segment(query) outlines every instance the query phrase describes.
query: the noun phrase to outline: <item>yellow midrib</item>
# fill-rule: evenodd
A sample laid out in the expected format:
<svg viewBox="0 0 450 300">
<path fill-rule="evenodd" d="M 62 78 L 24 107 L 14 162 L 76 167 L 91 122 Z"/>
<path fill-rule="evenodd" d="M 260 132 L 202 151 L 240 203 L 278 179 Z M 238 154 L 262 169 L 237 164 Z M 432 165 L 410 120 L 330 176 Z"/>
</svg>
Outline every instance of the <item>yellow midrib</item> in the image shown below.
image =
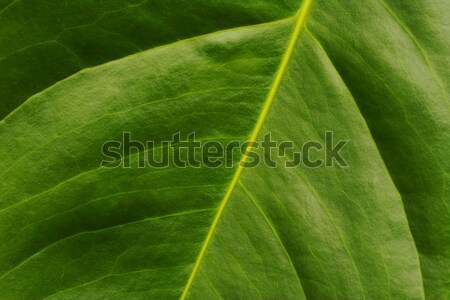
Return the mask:
<svg viewBox="0 0 450 300">
<path fill-rule="evenodd" d="M 295 49 L 296 44 L 300 34 L 306 22 L 313 0 L 304 0 L 295 18 L 296 20 L 295 26 L 287 48 L 284 54 L 267 97 L 264 103 L 262 110 L 249 140 L 250 142 L 247 148 L 247 154 L 249 149 L 253 148 L 253 144 L 258 137 L 280 86 L 283 77 L 287 69 L 290 60 Z M 206 252 L 214 234 L 217 226 L 225 208 L 233 192 L 244 169 L 243 165 L 246 161 L 248 156 L 244 155 L 221 202 L 206 238 L 201 249 L 187 283 L 180 299 L 185 300 L 197 274 Z"/>
</svg>

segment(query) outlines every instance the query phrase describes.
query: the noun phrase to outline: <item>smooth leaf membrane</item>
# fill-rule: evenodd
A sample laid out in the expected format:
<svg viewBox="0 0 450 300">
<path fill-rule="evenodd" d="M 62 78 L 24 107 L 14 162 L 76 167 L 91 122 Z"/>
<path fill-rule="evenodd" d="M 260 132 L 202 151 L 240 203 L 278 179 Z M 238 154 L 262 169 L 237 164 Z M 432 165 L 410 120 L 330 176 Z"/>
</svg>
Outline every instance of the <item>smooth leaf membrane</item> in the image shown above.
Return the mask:
<svg viewBox="0 0 450 300">
<path fill-rule="evenodd" d="M 430 299 L 447 299 L 450 295 L 450 200 L 449 196 L 450 112 L 448 99 L 450 84 L 448 71 L 450 67 L 450 28 L 448 24 L 449 7 L 444 1 L 424 0 L 417 1 L 371 0 L 357 6 L 355 1 L 318 1 L 309 21 L 309 28 L 321 42 L 351 92 L 363 115 L 392 178 L 402 198 L 420 258 L 426 297 Z"/>
<path fill-rule="evenodd" d="M 422 289 L 417 256 L 408 227 L 404 220 L 404 214 L 400 198 L 377 151 L 374 143 L 350 93 L 324 51 L 314 38 L 304 35 L 300 41 L 273 107 L 262 132 L 271 132 L 274 140 L 294 140 L 297 147 L 278 160 L 279 167 L 293 159 L 292 151 L 301 151 L 301 144 L 313 140 L 324 143 L 324 132 L 331 128 L 339 135 L 335 138 L 349 139 L 351 144 L 342 152 L 350 168 L 324 167 L 315 169 L 299 168 L 272 168 L 261 166 L 257 168 L 245 170 L 234 193 L 209 255 L 202 269 L 205 281 L 212 280 L 213 284 L 225 299 L 258 299 L 258 294 L 245 290 L 241 285 L 253 286 L 259 284 L 258 289 L 263 299 L 276 299 L 271 286 L 260 282 L 254 272 L 254 265 L 258 265 L 258 257 L 264 257 L 263 261 L 269 261 L 274 258 L 265 256 L 264 249 L 258 242 L 261 230 L 254 232 L 255 225 L 268 228 L 268 238 L 276 245 L 285 258 L 281 263 L 298 274 L 299 282 L 292 287 L 302 285 L 307 299 L 421 299 Z M 201 299 L 205 289 L 214 292 L 205 284 L 199 284 L 193 299 Z M 217 264 L 228 273 L 229 279 L 224 281 L 222 273 L 216 274 Z M 286 298 L 298 299 L 295 289 Z M 238 272 L 240 264 L 246 267 L 247 272 Z M 269 269 L 264 272 L 277 275 L 276 270 Z M 231 279 L 240 273 L 247 273 L 236 280 Z M 253 217 L 249 220 L 247 214 L 248 210 Z"/>
<path fill-rule="evenodd" d="M 212 1 L 194 0 L 187 1 L 171 0 L 87 0 L 52 1 L 42 0 L 8 0 L 9 4 L 0 5 L 0 102 L 0 120 L 6 116 L 32 95 L 85 68 L 94 66 L 154 47 L 225 29 L 268 22 L 288 17 L 298 8 L 298 0 L 239 0 Z"/>
<path fill-rule="evenodd" d="M 2 245 L 0 265 L 2 272 L 0 287 L 4 298 L 11 299 L 46 298 L 53 294 L 55 298 L 65 298 L 76 291 L 75 298 L 116 297 L 127 295 L 141 299 L 175 297 L 181 294 L 216 209 L 234 169 L 184 168 L 151 169 L 125 168 L 106 169 L 98 167 L 102 157 L 100 150 L 105 141 L 113 139 L 120 140 L 123 130 L 131 132 L 134 140 L 170 140 L 173 133 L 180 130 L 185 134 L 195 131 L 198 140 L 244 140 L 249 135 L 279 63 L 292 27 L 292 19 L 279 22 L 220 33 L 152 50 L 95 68 L 86 70 L 33 97 L 1 124 L 2 136 L 6 138 L 1 151 L 7 158 L 2 161 L 1 241 L 9 241 Z M 35 117 L 30 121 L 28 112 L 34 112 Z M 90 100 L 89 108 L 82 104 Z M 19 133 L 24 139 L 15 139 Z"/>
<path fill-rule="evenodd" d="M 16 0 L 0 10 L 0 36 L 4 42 L 1 75 L 5 78 L 1 96 L 4 114 L 21 105 L 0 123 L 0 192 L 0 299 L 149 299 L 172 298 L 205 299 L 419 299 L 431 299 L 445 299 L 448 290 L 449 221 L 447 189 L 448 152 L 448 29 L 444 26 L 447 7 L 442 2 L 427 0 L 409 2 L 370 0 L 362 6 L 358 1 L 316 1 L 288 65 L 260 134 L 271 131 L 276 140 L 294 140 L 297 148 L 309 140 L 323 141 L 325 131 L 333 130 L 337 138 L 351 140 L 342 152 L 350 168 L 267 168 L 245 169 L 235 187 L 229 188 L 237 170 L 224 168 L 100 169 L 101 146 L 106 140 L 119 139 L 126 130 L 137 140 L 168 140 L 178 130 L 186 134 L 195 131 L 199 140 L 246 140 L 253 131 L 275 80 L 297 19 L 285 17 L 295 14 L 299 4 L 268 1 L 222 1 L 206 3 L 100 1 L 56 3 Z M 218 209 L 228 190 L 232 193 L 222 214 Z M 135 52 L 140 53 L 96 67 L 85 69 Z M 210 240 L 204 242 L 215 220 L 219 220 Z M 403 199 L 412 233 L 412 237 L 402 205 Z M 277 161 L 282 166 L 292 152 Z M 223 33 L 214 31 L 246 25 Z M 250 25 L 279 19 L 273 23 Z M 157 147 L 148 152 L 161 153 Z"/>
</svg>

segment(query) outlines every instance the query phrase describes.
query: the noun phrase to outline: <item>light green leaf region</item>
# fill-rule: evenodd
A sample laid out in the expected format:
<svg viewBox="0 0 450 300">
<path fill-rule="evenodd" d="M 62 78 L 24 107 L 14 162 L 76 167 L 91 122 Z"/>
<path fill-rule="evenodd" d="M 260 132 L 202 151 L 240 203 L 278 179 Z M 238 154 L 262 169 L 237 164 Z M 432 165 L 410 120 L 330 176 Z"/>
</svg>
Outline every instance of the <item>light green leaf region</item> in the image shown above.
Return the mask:
<svg viewBox="0 0 450 300">
<path fill-rule="evenodd" d="M 449 52 L 448 6 L 443 1 L 421 0 L 313 1 L 282 1 L 258 0 L 236 1 L 57 1 L 17 0 L 0 3 L 0 121 L 0 300 L 63 299 L 448 299 L 450 293 L 450 219 L 448 190 L 449 132 L 448 80 Z M 278 159 L 279 167 L 235 168 L 101 168 L 101 146 L 106 140 L 120 140 L 124 131 L 131 133 L 134 140 L 168 141 L 178 131 L 185 135 L 195 131 L 197 140 L 241 141 L 270 132 L 277 141 L 293 140 L 297 146 Z M 284 164 L 306 141 L 324 141 L 325 131 L 334 131 L 336 139 L 350 140 L 341 153 L 350 167 L 284 168 Z M 145 151 L 158 155 L 164 150 L 157 147 Z M 136 152 L 129 154 L 133 163 L 140 159 Z"/>
</svg>

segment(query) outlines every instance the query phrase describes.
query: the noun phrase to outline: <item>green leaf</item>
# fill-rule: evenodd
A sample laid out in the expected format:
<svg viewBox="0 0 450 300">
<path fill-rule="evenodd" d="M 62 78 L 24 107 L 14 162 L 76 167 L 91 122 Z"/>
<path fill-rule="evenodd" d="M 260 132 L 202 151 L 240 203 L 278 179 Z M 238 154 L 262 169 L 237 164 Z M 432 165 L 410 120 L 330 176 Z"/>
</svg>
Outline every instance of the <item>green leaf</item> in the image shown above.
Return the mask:
<svg viewBox="0 0 450 300">
<path fill-rule="evenodd" d="M 352 1 L 337 3 L 318 3 L 309 24 L 310 28 L 321 42 L 351 92 L 363 115 L 392 178 L 401 195 L 415 242 L 420 255 L 422 275 L 424 279 L 425 295 L 428 299 L 447 299 L 450 295 L 450 218 L 449 187 L 448 182 L 450 145 L 449 141 L 450 117 L 448 97 L 450 85 L 449 74 L 450 27 L 446 26 L 450 7 L 442 1 L 390 1 L 378 0 L 365 2 L 364 6 L 354 5 Z M 334 19 L 336 15 L 342 16 Z"/>
<path fill-rule="evenodd" d="M 118 1 L 66 1 L 15 0 L 0 7 L 0 96 L 2 100 L 0 136 L 0 299 L 413 299 L 447 299 L 449 292 L 449 220 L 447 179 L 449 144 L 448 68 L 449 32 L 445 25 L 447 5 L 429 0 L 403 2 L 378 0 L 356 1 L 305 1 L 299 10 L 297 1 Z M 108 140 L 121 140 L 123 132 L 129 132 L 136 141 L 168 141 L 176 131 L 185 136 L 194 131 L 199 141 L 259 140 L 269 131 L 275 141 L 294 141 L 296 146 L 278 159 L 278 167 L 192 168 L 136 168 L 141 155 L 131 152 L 132 168 L 101 168 L 102 146 Z M 349 167 L 283 168 L 307 140 L 325 142 L 325 131 L 334 131 L 335 139 L 350 140 L 341 152 Z M 156 146 L 144 152 L 159 155 L 164 149 Z"/>
<path fill-rule="evenodd" d="M 154 47 L 224 29 L 267 22 L 288 17 L 299 7 L 297 1 L 261 0 L 219 1 L 214 2 L 199 0 L 184 1 L 168 0 L 82 0 L 62 1 L 32 0 L 4 0 L 10 2 L 0 6 L 0 99 L 0 119 L 2 119 L 32 95 L 85 68 L 94 66 Z"/>
</svg>

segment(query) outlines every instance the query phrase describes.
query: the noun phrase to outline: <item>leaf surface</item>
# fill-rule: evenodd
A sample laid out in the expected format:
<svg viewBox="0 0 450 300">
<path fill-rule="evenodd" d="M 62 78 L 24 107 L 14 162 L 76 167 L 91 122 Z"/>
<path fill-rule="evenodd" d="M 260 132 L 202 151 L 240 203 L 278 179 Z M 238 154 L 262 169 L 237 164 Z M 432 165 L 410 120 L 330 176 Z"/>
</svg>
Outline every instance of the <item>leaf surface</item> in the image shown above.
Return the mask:
<svg viewBox="0 0 450 300">
<path fill-rule="evenodd" d="M 449 289 L 449 222 L 447 181 L 449 138 L 447 33 L 444 25 L 445 7 L 435 0 L 407 3 L 369 1 L 363 6 L 355 1 L 313 1 L 306 0 L 295 17 L 298 1 L 230 1 L 179 3 L 175 1 L 107 2 L 74 1 L 65 3 L 17 0 L 0 9 L 0 37 L 5 43 L 0 52 L 3 116 L 0 126 L 0 299 L 424 299 L 445 299 Z M 294 140 L 296 147 L 278 160 L 279 167 L 235 168 L 102 168 L 100 150 L 104 141 L 121 139 L 123 132 L 130 132 L 134 140 L 168 141 L 178 130 L 183 136 L 195 131 L 197 140 L 226 142 L 259 138 L 268 131 L 277 141 Z M 342 152 L 349 168 L 282 168 L 305 141 L 324 142 L 324 132 L 332 130 L 337 138 L 351 141 Z M 160 154 L 164 148 L 156 147 L 146 150 L 146 154 Z M 133 164 L 141 158 L 137 152 L 129 154 Z"/>
<path fill-rule="evenodd" d="M 85 68 L 94 66 L 148 49 L 204 34 L 230 28 L 267 22 L 288 17 L 298 8 L 298 2 L 293 0 L 279 1 L 274 0 L 210 1 L 195 0 L 189 1 L 163 0 L 82 0 L 60 1 L 32 0 L 12 0 L 0 8 L 0 67 L 0 120 L 6 116 L 32 95 Z"/>
</svg>

